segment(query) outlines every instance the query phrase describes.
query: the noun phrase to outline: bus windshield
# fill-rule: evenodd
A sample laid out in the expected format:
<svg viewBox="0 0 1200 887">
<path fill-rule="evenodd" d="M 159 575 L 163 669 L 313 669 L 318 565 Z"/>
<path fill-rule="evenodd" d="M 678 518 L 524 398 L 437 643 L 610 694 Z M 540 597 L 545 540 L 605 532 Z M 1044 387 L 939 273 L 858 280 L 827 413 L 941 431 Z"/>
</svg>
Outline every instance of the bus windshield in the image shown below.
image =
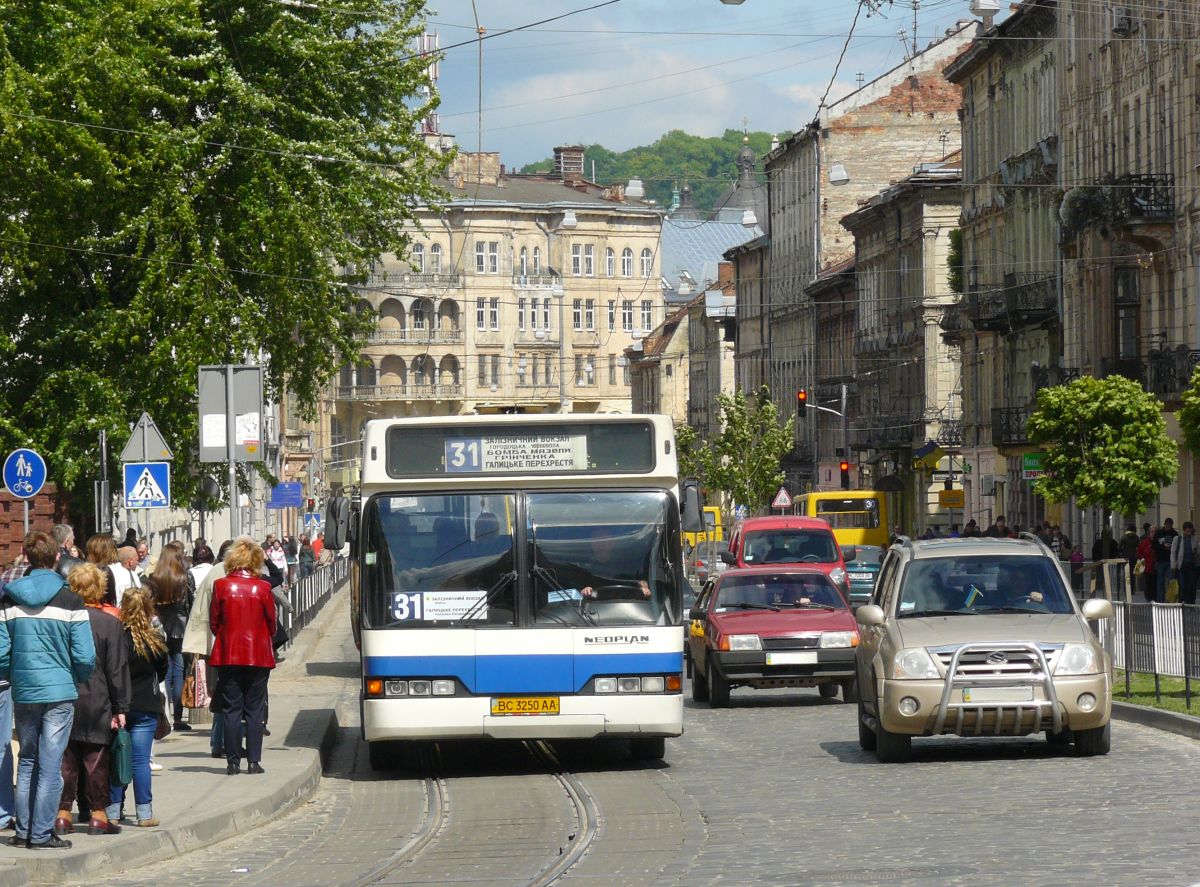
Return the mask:
<svg viewBox="0 0 1200 887">
<path fill-rule="evenodd" d="M 834 499 L 816 499 L 815 516 L 825 519 L 834 528 L 874 529 L 880 527 L 880 517 L 877 500 L 866 498 L 838 498 Z"/>
<path fill-rule="evenodd" d="M 670 624 L 678 610 L 678 582 L 673 565 L 680 555 L 669 550 L 672 539 L 678 545 L 679 531 L 669 495 L 664 492 L 506 492 L 399 495 L 389 493 L 371 498 L 363 511 L 362 578 L 364 626 L 369 628 L 438 627 L 497 627 L 525 625 L 571 625 Z"/>
</svg>

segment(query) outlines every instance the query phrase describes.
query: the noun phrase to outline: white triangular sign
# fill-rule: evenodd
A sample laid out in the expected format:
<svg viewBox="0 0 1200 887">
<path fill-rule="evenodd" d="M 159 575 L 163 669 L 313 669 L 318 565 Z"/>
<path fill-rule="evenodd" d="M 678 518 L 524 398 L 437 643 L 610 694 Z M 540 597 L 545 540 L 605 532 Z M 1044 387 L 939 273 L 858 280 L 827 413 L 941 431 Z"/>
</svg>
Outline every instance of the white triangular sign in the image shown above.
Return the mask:
<svg viewBox="0 0 1200 887">
<path fill-rule="evenodd" d="M 160 502 L 165 501 L 166 497 L 154 478 L 149 467 L 146 467 L 134 485 L 133 489 L 126 497 L 128 502 Z"/>
<path fill-rule="evenodd" d="M 791 506 L 792 502 L 791 498 L 785 487 L 780 487 L 771 504 L 771 508 L 787 508 Z"/>
</svg>

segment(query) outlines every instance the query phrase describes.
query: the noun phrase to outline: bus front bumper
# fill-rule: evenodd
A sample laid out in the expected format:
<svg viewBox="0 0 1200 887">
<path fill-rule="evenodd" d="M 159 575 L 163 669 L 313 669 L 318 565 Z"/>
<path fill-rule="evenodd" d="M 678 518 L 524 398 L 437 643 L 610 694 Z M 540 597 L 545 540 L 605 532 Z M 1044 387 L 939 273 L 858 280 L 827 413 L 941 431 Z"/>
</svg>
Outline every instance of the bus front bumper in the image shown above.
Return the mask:
<svg viewBox="0 0 1200 887">
<path fill-rule="evenodd" d="M 366 741 L 463 739 L 470 738 L 516 739 L 621 738 L 682 735 L 682 694 L 644 695 L 606 695 L 560 696 L 558 714 L 492 715 L 492 697 L 369 699 L 362 700 L 363 736 Z"/>
</svg>

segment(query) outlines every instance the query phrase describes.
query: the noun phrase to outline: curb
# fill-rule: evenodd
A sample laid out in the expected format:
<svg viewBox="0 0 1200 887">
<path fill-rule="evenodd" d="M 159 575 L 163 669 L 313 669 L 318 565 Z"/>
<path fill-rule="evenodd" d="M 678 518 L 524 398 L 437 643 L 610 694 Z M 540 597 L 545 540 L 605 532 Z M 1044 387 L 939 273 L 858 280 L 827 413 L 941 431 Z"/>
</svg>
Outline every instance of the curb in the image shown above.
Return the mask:
<svg viewBox="0 0 1200 887">
<path fill-rule="evenodd" d="M 315 738 L 315 745 L 296 748 L 297 759 L 293 776 L 281 785 L 265 794 L 243 797 L 236 805 L 212 811 L 200 811 L 176 825 L 147 830 L 126 828 L 121 840 L 102 849 L 55 858 L 15 859 L 10 866 L 0 863 L 0 887 L 23 887 L 40 884 L 58 884 L 68 880 L 84 880 L 97 871 L 117 872 L 178 856 L 247 832 L 286 813 L 308 799 L 319 787 L 325 765 L 333 749 L 340 728 L 335 707 L 325 709 L 301 709 L 296 711 L 287 734 L 298 732 Z M 302 669 L 311 651 L 325 635 L 330 624 L 341 610 L 333 603 L 342 589 L 337 589 L 323 611 L 287 649 L 281 671 Z"/>
<path fill-rule="evenodd" d="M 1112 703 L 1112 716 L 1117 719 L 1172 733 L 1196 740 L 1200 740 L 1200 718 L 1118 701 L 1114 699 Z"/>
</svg>

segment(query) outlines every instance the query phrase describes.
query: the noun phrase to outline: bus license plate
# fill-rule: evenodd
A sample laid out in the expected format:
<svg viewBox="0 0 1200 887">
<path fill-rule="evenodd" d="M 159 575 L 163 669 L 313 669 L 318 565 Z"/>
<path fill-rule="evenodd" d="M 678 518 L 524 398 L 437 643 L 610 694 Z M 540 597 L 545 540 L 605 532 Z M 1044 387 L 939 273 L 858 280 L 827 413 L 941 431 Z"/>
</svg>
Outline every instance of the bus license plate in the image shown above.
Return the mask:
<svg viewBox="0 0 1200 887">
<path fill-rule="evenodd" d="M 494 697 L 491 701 L 491 715 L 496 716 L 521 715 L 558 715 L 560 711 L 560 697 Z"/>
</svg>

